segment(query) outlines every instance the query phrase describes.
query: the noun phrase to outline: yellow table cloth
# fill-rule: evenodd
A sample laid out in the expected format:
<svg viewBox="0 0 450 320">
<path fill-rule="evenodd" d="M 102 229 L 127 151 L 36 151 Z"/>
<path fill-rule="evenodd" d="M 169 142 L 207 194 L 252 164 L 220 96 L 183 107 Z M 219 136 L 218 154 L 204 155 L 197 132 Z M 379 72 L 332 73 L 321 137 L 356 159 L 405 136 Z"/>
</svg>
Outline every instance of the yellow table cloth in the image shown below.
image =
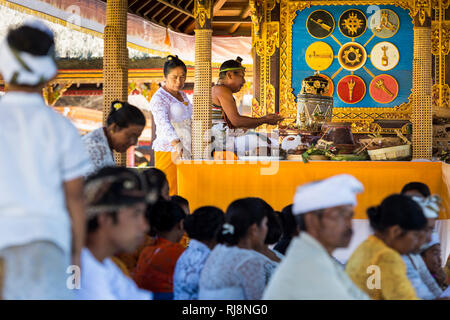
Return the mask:
<svg viewBox="0 0 450 320">
<path fill-rule="evenodd" d="M 358 196 L 358 204 L 355 210 L 355 219 L 367 219 L 366 210 L 369 206 L 378 204 L 387 196 L 394 193 L 399 193 L 404 185 L 409 182 L 416 181 L 422 182 L 428 185 L 432 193 L 440 194 L 444 201 L 440 219 L 450 219 L 450 165 L 440 162 L 377 162 L 373 161 L 359 162 L 313 161 L 306 164 L 297 161 L 260 162 L 238 161 L 185 161 L 177 165 L 178 185 L 178 193 L 189 200 L 191 210 L 206 205 L 213 205 L 225 210 L 232 201 L 244 197 L 259 197 L 265 200 L 276 210 L 280 210 L 285 206 L 291 203 L 297 186 L 305 183 L 343 173 L 351 174 L 364 184 L 365 191 Z"/>
</svg>

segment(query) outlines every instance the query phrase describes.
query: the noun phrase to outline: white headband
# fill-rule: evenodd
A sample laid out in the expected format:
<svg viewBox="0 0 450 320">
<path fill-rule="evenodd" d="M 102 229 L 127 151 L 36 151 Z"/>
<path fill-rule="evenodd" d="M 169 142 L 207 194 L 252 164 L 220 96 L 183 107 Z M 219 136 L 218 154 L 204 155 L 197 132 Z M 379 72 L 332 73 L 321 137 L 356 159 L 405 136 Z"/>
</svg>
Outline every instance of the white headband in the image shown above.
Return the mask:
<svg viewBox="0 0 450 320">
<path fill-rule="evenodd" d="M 441 199 L 438 195 L 433 195 L 423 199 L 423 198 L 420 197 L 414 196 L 411 198 L 414 200 L 420 205 L 426 218 L 429 219 L 436 219 L 439 217 L 440 205 L 442 200 Z"/>
<path fill-rule="evenodd" d="M 2 74 L 4 81 L 9 84 L 35 86 L 46 82 L 54 77 L 57 73 L 57 67 L 54 58 L 54 48 L 50 48 L 48 55 L 42 56 L 36 56 L 25 52 L 21 52 L 10 47 L 6 39 L 0 44 L 0 73 Z M 42 23 L 38 21 L 31 21 L 24 24 L 24 26 L 28 26 L 47 33 L 48 35 L 53 36 L 52 32 Z"/>
<path fill-rule="evenodd" d="M 294 197 L 294 202 L 292 211 L 294 215 L 302 214 L 313 211 L 328 208 L 346 205 L 356 205 L 356 194 L 361 193 L 364 189 L 362 184 L 357 179 L 350 175 L 346 174 L 340 174 L 327 179 L 299 186 Z"/>
</svg>

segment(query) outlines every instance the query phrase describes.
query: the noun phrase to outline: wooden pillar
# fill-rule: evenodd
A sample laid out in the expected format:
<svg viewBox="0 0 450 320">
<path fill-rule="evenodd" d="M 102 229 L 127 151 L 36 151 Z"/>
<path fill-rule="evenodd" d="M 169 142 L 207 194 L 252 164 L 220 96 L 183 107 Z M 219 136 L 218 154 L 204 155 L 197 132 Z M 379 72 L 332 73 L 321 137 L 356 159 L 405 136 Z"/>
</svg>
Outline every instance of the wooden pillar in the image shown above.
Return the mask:
<svg viewBox="0 0 450 320">
<path fill-rule="evenodd" d="M 209 159 L 211 156 L 209 151 L 211 138 L 210 129 L 212 125 L 211 118 L 211 88 L 212 78 L 211 57 L 212 27 L 211 25 L 212 11 L 211 0 L 195 0 L 194 14 L 195 20 L 195 74 L 193 106 L 192 137 L 192 155 L 193 159 Z"/>
<path fill-rule="evenodd" d="M 262 116 L 268 113 L 273 113 L 278 112 L 279 96 L 279 8 L 279 4 L 274 0 L 267 1 L 257 0 L 249 1 L 251 9 L 251 16 L 253 24 L 252 29 L 253 61 L 254 59 L 254 78 L 253 82 L 254 88 L 254 99 L 252 109 L 252 113 L 254 117 Z M 260 127 L 265 128 L 266 126 Z"/>
<path fill-rule="evenodd" d="M 127 20 L 128 0 L 107 0 L 107 10 L 106 25 L 104 31 L 104 47 L 103 70 L 103 94 L 104 98 L 103 113 L 103 125 L 106 126 L 106 120 L 110 110 L 111 102 L 115 100 L 127 101 L 128 95 L 128 60 L 127 37 Z M 115 153 L 115 158 L 117 166 L 126 166 L 126 153 Z"/>
<path fill-rule="evenodd" d="M 413 152 L 413 159 L 431 159 L 432 155 L 432 67 L 431 40 L 431 0 L 427 1 L 420 1 L 416 0 L 414 6 L 414 48 L 413 71 L 413 97 L 412 116 L 413 134 L 412 138 Z"/>
</svg>

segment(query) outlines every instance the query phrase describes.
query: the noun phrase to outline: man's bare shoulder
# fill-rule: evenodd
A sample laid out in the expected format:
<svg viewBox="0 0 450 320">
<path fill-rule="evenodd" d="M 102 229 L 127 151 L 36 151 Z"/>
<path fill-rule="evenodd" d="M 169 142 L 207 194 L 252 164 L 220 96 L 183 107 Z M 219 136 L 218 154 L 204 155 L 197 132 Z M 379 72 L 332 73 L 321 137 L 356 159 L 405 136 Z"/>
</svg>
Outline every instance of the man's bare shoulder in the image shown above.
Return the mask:
<svg viewBox="0 0 450 320">
<path fill-rule="evenodd" d="M 215 95 L 232 95 L 232 90 L 227 87 L 223 85 L 216 85 L 212 87 L 212 93 Z"/>
</svg>

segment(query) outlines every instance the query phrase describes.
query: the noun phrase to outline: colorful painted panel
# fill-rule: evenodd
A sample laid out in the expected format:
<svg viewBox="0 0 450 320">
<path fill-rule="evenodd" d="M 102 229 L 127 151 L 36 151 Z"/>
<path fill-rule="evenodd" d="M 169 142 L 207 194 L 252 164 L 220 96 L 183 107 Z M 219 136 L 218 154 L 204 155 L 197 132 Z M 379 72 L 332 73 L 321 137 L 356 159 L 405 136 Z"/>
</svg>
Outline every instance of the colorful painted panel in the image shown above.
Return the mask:
<svg viewBox="0 0 450 320">
<path fill-rule="evenodd" d="M 382 9 L 378 12 L 368 11 L 369 6 L 313 6 L 298 12 L 292 27 L 292 56 L 292 86 L 295 96 L 300 92 L 302 80 L 316 71 L 333 79 L 333 84 L 337 89 L 334 93 L 334 107 L 392 107 L 400 105 L 408 101 L 412 89 L 413 37 L 413 25 L 408 11 L 394 6 L 378 6 Z M 348 86 L 349 75 L 356 75 L 364 84 L 364 97 L 355 96 L 361 92 L 357 87 L 358 81 L 350 81 L 350 85 L 355 82 L 354 97 L 350 97 L 350 90 Z M 327 48 L 327 50 L 311 50 L 311 48 Z M 333 61 L 328 57 L 331 51 L 334 55 Z M 339 83 L 344 84 L 339 91 Z"/>
</svg>

